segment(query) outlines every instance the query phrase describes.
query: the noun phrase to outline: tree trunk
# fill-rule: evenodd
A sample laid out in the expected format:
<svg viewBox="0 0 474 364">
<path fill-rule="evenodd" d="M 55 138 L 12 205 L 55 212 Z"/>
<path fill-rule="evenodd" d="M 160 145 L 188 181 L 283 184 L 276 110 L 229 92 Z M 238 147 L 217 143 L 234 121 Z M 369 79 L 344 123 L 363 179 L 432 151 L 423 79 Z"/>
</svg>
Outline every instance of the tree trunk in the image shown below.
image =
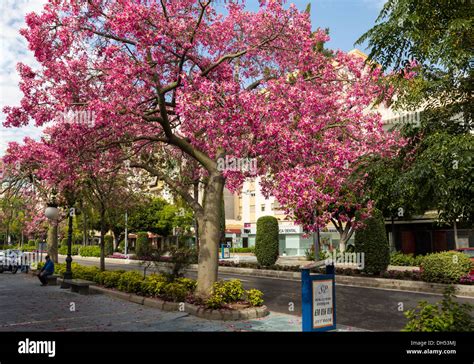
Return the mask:
<svg viewBox="0 0 474 364">
<path fill-rule="evenodd" d="M 54 263 L 58 263 L 58 222 L 56 221 L 50 221 L 48 231 L 47 240 L 48 250 L 48 254 L 53 261 Z"/>
<path fill-rule="evenodd" d="M 100 270 L 103 271 L 105 270 L 105 236 L 106 232 L 105 221 L 105 213 L 104 209 L 101 209 L 100 218 Z"/>
<path fill-rule="evenodd" d="M 336 228 L 340 235 L 340 238 L 339 249 L 341 253 L 344 253 L 346 249 L 346 245 L 349 240 L 353 234 L 354 230 L 352 227 L 352 221 L 348 221 L 345 226 L 344 226 L 342 221 L 333 221 L 333 224 Z"/>
<path fill-rule="evenodd" d="M 223 195 L 224 179 L 221 175 L 212 174 L 209 178 L 206 188 L 206 197 L 203 203 L 203 213 L 198 215 L 199 233 L 199 256 L 198 273 L 196 295 L 202 298 L 207 297 L 210 293 L 213 283 L 217 281 L 218 263 L 218 255 L 219 243 L 221 236 L 221 215 L 222 211 L 221 207 Z"/>
</svg>

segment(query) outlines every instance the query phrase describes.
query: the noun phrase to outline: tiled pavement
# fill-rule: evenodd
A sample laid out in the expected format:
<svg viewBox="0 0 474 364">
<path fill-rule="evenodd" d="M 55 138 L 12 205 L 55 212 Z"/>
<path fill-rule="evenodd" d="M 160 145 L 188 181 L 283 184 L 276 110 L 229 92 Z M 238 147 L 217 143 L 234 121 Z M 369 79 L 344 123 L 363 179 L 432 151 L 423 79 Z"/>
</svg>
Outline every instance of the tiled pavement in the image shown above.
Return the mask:
<svg viewBox="0 0 474 364">
<path fill-rule="evenodd" d="M 174 312 L 167 312 L 99 294 L 84 296 L 53 286 L 41 287 L 37 278 L 26 274 L 19 274 L 2 273 L 0 277 L 0 331 L 301 331 L 301 318 L 284 314 L 272 313 L 265 318 L 245 321 L 231 322 L 214 321 L 206 320 L 192 316 L 186 313 Z M 340 331 L 351 331 L 356 329 L 348 327 L 339 327 Z"/>
</svg>

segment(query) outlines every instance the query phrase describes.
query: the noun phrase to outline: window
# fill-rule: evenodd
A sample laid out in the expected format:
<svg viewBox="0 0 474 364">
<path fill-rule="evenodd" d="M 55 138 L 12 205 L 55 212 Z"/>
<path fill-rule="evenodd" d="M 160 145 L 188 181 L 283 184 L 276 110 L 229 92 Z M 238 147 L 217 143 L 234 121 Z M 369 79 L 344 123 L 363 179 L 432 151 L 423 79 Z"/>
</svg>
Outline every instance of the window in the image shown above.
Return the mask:
<svg viewBox="0 0 474 364">
<path fill-rule="evenodd" d="M 265 204 L 261 204 L 261 211 L 264 212 L 265 210 Z"/>
</svg>

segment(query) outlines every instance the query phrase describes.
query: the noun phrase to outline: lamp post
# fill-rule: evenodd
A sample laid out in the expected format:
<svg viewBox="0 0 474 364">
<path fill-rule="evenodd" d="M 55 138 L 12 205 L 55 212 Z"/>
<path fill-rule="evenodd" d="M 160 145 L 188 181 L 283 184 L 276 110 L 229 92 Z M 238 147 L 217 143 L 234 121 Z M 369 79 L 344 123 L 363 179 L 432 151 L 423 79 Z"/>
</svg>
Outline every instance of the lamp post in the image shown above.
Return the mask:
<svg viewBox="0 0 474 364">
<path fill-rule="evenodd" d="M 125 214 L 125 249 L 124 251 L 125 255 L 128 255 L 128 211 L 126 211 Z"/>
<path fill-rule="evenodd" d="M 72 271 L 71 267 L 72 259 L 72 238 L 73 222 L 73 218 L 75 215 L 75 209 L 72 207 L 69 208 L 68 217 L 68 235 L 67 244 L 68 250 L 67 248 L 66 266 L 66 270 L 64 274 L 64 280 L 68 280 L 72 279 Z M 69 285 L 64 285 L 64 287 L 62 285 L 61 288 L 70 288 L 69 287 Z"/>
</svg>

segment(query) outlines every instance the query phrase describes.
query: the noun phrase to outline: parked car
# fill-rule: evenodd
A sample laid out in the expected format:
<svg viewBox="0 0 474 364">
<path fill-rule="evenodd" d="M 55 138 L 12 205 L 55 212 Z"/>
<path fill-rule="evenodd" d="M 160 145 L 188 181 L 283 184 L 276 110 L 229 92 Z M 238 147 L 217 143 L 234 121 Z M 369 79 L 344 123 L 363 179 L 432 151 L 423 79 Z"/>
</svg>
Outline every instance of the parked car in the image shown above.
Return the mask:
<svg viewBox="0 0 474 364">
<path fill-rule="evenodd" d="M 457 251 L 467 255 L 470 259 L 472 264 L 470 275 L 474 275 L 474 248 L 470 247 L 472 248 L 460 248 L 455 250 Z"/>
</svg>

